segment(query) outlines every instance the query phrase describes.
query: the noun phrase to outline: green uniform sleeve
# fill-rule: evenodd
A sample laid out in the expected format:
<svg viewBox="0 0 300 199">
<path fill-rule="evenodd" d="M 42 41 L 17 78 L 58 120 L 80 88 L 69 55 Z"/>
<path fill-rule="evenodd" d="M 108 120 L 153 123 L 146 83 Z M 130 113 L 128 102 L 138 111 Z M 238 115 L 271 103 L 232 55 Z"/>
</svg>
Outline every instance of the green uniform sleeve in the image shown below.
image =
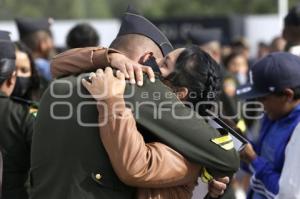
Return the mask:
<svg viewBox="0 0 300 199">
<path fill-rule="evenodd" d="M 183 155 L 189 160 L 206 168 L 209 173 L 214 177 L 223 176 L 231 176 L 239 169 L 239 156 L 237 152 L 233 147 L 228 137 L 224 137 L 215 129 L 209 126 L 204 119 L 197 114 L 191 109 L 186 106 L 174 95 L 170 89 L 157 79 L 155 83 L 151 83 L 147 78 L 145 78 L 144 86 L 141 87 L 129 85 L 126 86 L 125 99 L 128 106 L 133 109 L 135 118 L 138 124 L 142 125 L 165 143 Z"/>
</svg>

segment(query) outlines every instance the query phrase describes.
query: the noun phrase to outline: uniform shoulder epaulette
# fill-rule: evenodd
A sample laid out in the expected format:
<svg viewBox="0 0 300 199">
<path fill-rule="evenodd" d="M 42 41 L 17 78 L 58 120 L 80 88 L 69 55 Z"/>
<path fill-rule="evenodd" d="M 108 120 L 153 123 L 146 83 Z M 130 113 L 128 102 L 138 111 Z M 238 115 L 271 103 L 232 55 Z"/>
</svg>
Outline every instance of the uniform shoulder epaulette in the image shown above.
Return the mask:
<svg viewBox="0 0 300 199">
<path fill-rule="evenodd" d="M 10 95 L 10 99 L 11 99 L 16 102 L 22 104 L 30 106 L 33 102 L 34 101 L 24 99 L 19 97 L 11 96 Z"/>
<path fill-rule="evenodd" d="M 30 100 L 27 100 L 22 98 L 11 96 L 10 98 L 14 101 L 18 103 L 22 104 L 28 107 L 28 109 L 29 113 L 35 117 L 36 117 L 38 109 L 38 103 L 34 101 Z"/>
</svg>

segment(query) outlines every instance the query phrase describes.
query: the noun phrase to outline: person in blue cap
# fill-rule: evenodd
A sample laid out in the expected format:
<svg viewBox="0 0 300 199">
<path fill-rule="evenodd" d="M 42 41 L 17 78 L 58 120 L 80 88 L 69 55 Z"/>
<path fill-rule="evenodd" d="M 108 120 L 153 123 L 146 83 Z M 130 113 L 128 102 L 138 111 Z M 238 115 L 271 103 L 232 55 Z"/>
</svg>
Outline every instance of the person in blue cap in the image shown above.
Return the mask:
<svg viewBox="0 0 300 199">
<path fill-rule="evenodd" d="M 50 65 L 49 60 L 53 54 L 54 50 L 54 44 L 51 31 L 50 26 L 53 20 L 51 18 L 47 19 L 40 19 L 22 18 L 18 18 L 15 20 L 19 33 L 20 39 L 27 47 L 31 49 L 35 62 L 38 71 L 41 77 L 43 77 L 46 81 L 50 81 L 52 79 L 50 69 Z"/>
<path fill-rule="evenodd" d="M 285 154 L 285 149 L 292 135 L 300 133 L 298 128 L 300 120 L 300 57 L 282 51 L 281 53 L 272 53 L 260 60 L 251 68 L 250 75 L 250 84 L 241 87 L 236 91 L 239 97 L 245 99 L 256 99 L 264 105 L 265 114 L 261 122 L 261 127 L 258 140 L 253 145 L 249 144 L 241 154 L 241 157 L 248 166 L 252 174 L 248 196 L 249 199 L 269 199 L 273 198 L 282 191 L 289 196 L 286 192 L 286 190 L 296 190 L 299 196 L 298 184 L 295 181 L 286 185 L 285 191 L 281 190 L 282 186 L 279 186 L 279 181 L 285 161 L 291 161 L 289 156 L 293 155 L 294 151 L 288 150 L 289 154 Z M 285 171 L 290 172 L 289 176 L 293 175 L 297 176 L 299 167 L 295 170 Z M 283 198 L 295 198 L 293 197 L 280 197 Z M 298 181 L 299 183 L 299 177 L 296 177 Z M 289 158 L 285 159 L 285 155 Z M 296 192 L 290 194 L 292 195 Z"/>
<path fill-rule="evenodd" d="M 120 181 L 115 174 L 101 142 L 99 142 L 97 115 L 97 111 L 95 105 L 87 91 L 83 90 L 80 84 L 81 77 L 72 75 L 65 78 L 55 80 L 50 88 L 46 92 L 42 100 L 36 125 L 32 150 L 32 198 L 63 198 L 67 197 L 76 198 L 84 198 L 88 197 L 93 198 L 131 198 L 135 197 L 135 188 L 127 186 Z M 118 36 L 111 46 L 119 44 L 129 44 L 127 45 L 122 45 L 122 52 L 127 55 L 133 57 L 136 61 L 147 50 L 153 50 L 161 59 L 163 54 L 167 54 L 170 48 L 169 42 L 163 37 L 158 29 L 151 25 L 149 31 L 153 38 L 148 39 L 147 35 L 140 35 L 133 32 L 129 34 L 123 34 Z M 217 151 L 224 154 L 229 154 L 218 158 L 210 158 L 220 163 L 226 160 L 226 163 L 220 165 L 206 162 L 211 167 L 219 168 L 221 170 L 215 174 L 231 173 L 238 164 L 238 157 L 236 160 L 235 152 L 232 148 L 227 151 L 217 144 L 212 144 Z M 153 84 L 148 81 L 138 91 L 158 92 L 162 94 L 166 92 L 166 87 L 161 85 L 158 79 Z M 178 146 L 185 155 L 191 155 L 198 159 L 197 154 L 201 154 L 195 146 L 191 145 Z M 98 48 L 90 48 L 88 53 L 84 54 L 87 59 L 92 63 L 96 65 L 99 58 L 92 56 L 102 49 Z M 217 131 L 200 122 L 203 124 L 193 126 L 208 136 L 213 136 Z M 151 116 L 145 117 L 148 113 L 144 112 L 143 119 L 139 120 L 140 124 L 151 130 L 153 127 Z M 171 126 L 174 131 L 191 133 L 197 136 L 203 136 L 194 133 L 176 122 Z M 144 21 L 143 26 L 150 24 L 144 18 L 133 13 L 126 15 L 126 17 L 134 16 L 134 20 L 140 20 Z M 85 106 L 84 108 L 77 110 L 75 115 L 71 113 L 71 117 L 64 117 L 64 115 L 70 111 L 69 107 L 79 108 Z M 72 61 L 73 53 L 59 56 Z M 133 100 L 148 100 L 139 98 L 141 93 L 135 93 Z M 135 86 L 127 86 L 128 91 L 139 88 Z M 167 122 L 160 121 L 160 124 L 163 129 Z M 76 54 L 77 64 L 82 55 Z M 76 68 L 75 60 L 68 63 Z M 71 105 L 61 106 L 57 103 L 67 103 Z M 232 161 L 228 160 L 228 156 L 233 157 Z M 59 67 L 64 68 L 63 63 Z M 213 142 L 205 142 L 210 145 Z M 71 52 L 81 51 L 78 49 Z M 188 112 L 190 109 L 183 108 Z M 60 84 L 64 82 L 69 82 L 66 84 Z M 148 123 L 149 118 L 152 122 Z M 190 150 L 195 152 L 188 153 Z M 107 66 L 112 63 L 106 63 Z M 202 139 L 193 139 L 199 141 Z M 130 40 L 126 40 L 129 36 Z M 50 111 L 48 107 L 52 107 Z M 166 137 L 164 140 L 168 141 Z M 167 133 L 167 131 L 161 131 Z"/>
<path fill-rule="evenodd" d="M 3 170 L 2 193 L 2 199 L 8 199 L 13 198 L 28 199 L 28 195 L 27 191 L 26 182 L 28 178 L 30 163 L 30 153 L 31 141 L 33 130 L 34 116 L 30 111 L 28 104 L 10 97 L 14 89 L 16 82 L 15 49 L 14 45 L 10 39 L 8 31 L 0 31 L 0 124 L 1 128 L 0 135 L 0 148 L 3 158 Z"/>
</svg>

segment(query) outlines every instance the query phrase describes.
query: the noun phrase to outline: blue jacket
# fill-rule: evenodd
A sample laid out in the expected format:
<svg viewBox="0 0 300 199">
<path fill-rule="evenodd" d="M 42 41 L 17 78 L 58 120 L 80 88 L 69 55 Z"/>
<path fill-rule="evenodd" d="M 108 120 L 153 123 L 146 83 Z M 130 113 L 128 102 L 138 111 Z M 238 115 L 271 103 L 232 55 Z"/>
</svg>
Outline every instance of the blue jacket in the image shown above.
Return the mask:
<svg viewBox="0 0 300 199">
<path fill-rule="evenodd" d="M 35 61 L 36 67 L 39 74 L 41 76 L 47 80 L 48 81 L 50 81 L 52 79 L 51 75 L 50 66 L 50 62 L 48 60 L 41 58 L 36 58 Z"/>
<path fill-rule="evenodd" d="M 288 142 L 295 128 L 300 121 L 300 104 L 288 115 L 278 120 L 274 121 L 269 120 L 265 115 L 262 121 L 262 126 L 260 132 L 260 136 L 257 143 L 253 145 L 258 157 L 250 163 L 250 169 L 253 173 L 250 184 L 250 190 L 248 194 L 248 198 L 255 199 L 271 199 L 275 197 L 279 190 L 279 180 L 281 172 L 283 167 L 285 156 L 285 149 Z"/>
</svg>

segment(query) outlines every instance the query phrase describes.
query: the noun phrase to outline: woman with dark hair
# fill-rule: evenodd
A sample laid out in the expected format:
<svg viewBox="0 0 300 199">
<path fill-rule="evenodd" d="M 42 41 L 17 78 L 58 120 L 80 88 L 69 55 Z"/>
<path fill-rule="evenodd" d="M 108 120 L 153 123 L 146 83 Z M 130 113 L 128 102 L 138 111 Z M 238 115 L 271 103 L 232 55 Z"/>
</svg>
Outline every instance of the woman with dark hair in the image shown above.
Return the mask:
<svg viewBox="0 0 300 199">
<path fill-rule="evenodd" d="M 34 101 L 39 99 L 40 97 L 39 88 L 40 90 L 40 81 L 31 52 L 23 43 L 19 42 L 15 42 L 16 52 L 16 70 L 17 78 L 16 85 L 12 94 L 13 97 L 21 98 L 22 99 L 31 101 L 34 100 Z"/>
<path fill-rule="evenodd" d="M 211 109 L 211 104 L 209 103 L 215 101 L 218 95 L 220 90 L 221 76 L 221 69 L 219 65 L 205 52 L 201 50 L 196 46 L 192 46 L 183 50 L 178 57 L 174 66 L 174 70 L 164 78 L 171 84 L 167 84 L 176 92 L 183 91 L 186 97 L 179 99 L 192 103 L 194 109 L 197 108 L 197 112 L 201 115 L 205 115 L 205 109 Z M 160 68 L 163 76 L 163 64 L 160 63 L 161 67 Z M 162 62 L 166 62 L 167 56 Z"/>
<path fill-rule="evenodd" d="M 130 109 L 126 108 L 123 94 L 125 89 L 125 81 L 124 74 L 118 70 L 114 78 L 111 68 L 107 67 L 104 72 L 101 68 L 95 73 L 90 74 L 90 82 L 83 80 L 83 84 L 96 100 L 102 104 L 98 106 L 99 114 L 100 129 L 100 136 L 103 144 L 109 156 L 115 171 L 122 181 L 133 186 L 139 187 L 137 191 L 137 199 L 150 199 L 160 198 L 187 199 L 192 197 L 193 190 L 197 183 L 197 179 L 201 172 L 201 165 L 197 165 L 190 162 L 174 150 L 163 144 L 156 141 L 147 142 L 139 132 L 133 116 Z M 206 53 L 194 45 L 185 49 L 178 49 L 171 52 L 162 60 L 158 64 L 160 69 L 163 82 L 168 85 L 181 101 L 186 102 L 195 109 L 199 103 L 206 104 L 202 102 L 214 101 L 219 91 L 220 79 L 220 66 Z M 205 109 L 210 108 L 210 105 L 202 105 L 197 111 L 202 115 Z M 165 182 L 163 188 L 159 182 L 162 181 L 161 176 L 169 176 L 163 181 Z M 180 170 L 175 172 L 172 168 L 174 164 Z M 162 174 L 163 167 L 168 167 L 169 170 Z M 107 105 L 107 111 L 103 111 L 103 103 Z M 174 186 L 167 187 L 168 182 Z M 106 90 L 106 95 L 102 94 Z M 107 122 L 103 123 L 105 118 Z"/>
</svg>

